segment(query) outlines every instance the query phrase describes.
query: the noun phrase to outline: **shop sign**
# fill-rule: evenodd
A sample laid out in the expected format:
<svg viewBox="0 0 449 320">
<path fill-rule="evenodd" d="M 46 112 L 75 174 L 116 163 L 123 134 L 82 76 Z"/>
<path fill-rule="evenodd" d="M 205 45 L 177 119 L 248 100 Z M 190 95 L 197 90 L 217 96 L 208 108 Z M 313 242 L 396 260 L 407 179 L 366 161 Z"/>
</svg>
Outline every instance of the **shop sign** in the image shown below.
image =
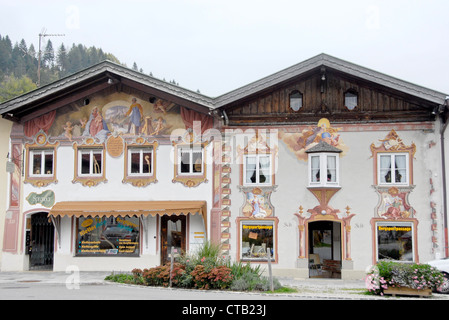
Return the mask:
<svg viewBox="0 0 449 320">
<path fill-rule="evenodd" d="M 55 202 L 55 195 L 53 191 L 51 190 L 45 190 L 47 191 L 43 191 L 40 195 L 34 192 L 30 193 L 26 199 L 29 203 L 31 205 L 35 205 L 40 204 L 45 207 L 49 208 L 53 206 Z"/>
</svg>

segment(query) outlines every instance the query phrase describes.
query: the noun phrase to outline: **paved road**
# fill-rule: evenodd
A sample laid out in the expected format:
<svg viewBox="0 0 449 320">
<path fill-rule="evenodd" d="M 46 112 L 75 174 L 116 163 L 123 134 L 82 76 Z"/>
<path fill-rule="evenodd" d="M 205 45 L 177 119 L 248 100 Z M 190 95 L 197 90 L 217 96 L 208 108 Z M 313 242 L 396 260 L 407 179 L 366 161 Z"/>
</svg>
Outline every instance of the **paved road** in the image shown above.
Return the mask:
<svg viewBox="0 0 449 320">
<path fill-rule="evenodd" d="M 299 292 L 288 294 L 266 294 L 241 292 L 192 290 L 148 287 L 113 283 L 103 280 L 110 272 L 42 272 L 0 272 L 0 300 L 120 300 L 244 300 L 357 300 L 412 299 L 405 297 L 394 298 L 390 297 L 368 296 L 363 294 L 365 285 L 363 281 L 325 280 L 279 278 L 280 282 L 284 285 L 296 287 Z M 417 298 L 421 300 L 449 300 L 449 295 L 434 294 L 431 298 Z"/>
</svg>

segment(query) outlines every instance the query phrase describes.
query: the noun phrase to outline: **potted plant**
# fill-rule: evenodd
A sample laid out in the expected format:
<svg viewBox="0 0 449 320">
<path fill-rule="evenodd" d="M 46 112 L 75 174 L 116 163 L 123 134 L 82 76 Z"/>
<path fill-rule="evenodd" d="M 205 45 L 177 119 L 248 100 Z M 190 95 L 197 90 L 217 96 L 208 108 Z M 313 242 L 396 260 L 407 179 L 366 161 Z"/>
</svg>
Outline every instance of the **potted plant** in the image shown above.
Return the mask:
<svg viewBox="0 0 449 320">
<path fill-rule="evenodd" d="M 381 260 L 367 272 L 366 283 L 366 287 L 370 293 L 384 295 L 384 294 L 397 295 L 406 295 L 429 296 L 433 290 L 440 286 L 443 280 L 443 274 L 436 269 L 428 264 L 410 263 L 399 262 L 387 260 Z"/>
</svg>

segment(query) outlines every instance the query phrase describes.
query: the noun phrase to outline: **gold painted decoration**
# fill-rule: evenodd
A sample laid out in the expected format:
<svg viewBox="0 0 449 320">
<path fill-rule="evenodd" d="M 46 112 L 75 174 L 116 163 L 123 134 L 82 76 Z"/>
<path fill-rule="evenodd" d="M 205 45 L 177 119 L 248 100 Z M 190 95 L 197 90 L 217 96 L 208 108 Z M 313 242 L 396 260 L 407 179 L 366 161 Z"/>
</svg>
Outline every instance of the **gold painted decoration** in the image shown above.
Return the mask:
<svg viewBox="0 0 449 320">
<path fill-rule="evenodd" d="M 393 128 L 388 135 L 384 139 L 380 139 L 381 144 L 377 148 L 373 142 L 370 146 L 371 153 L 373 158 L 378 152 L 406 152 L 410 153 L 411 157 L 413 158 L 416 152 L 416 146 L 413 142 L 410 146 L 405 145 L 403 141 L 399 136 Z"/>
<path fill-rule="evenodd" d="M 120 157 L 123 153 L 124 149 L 124 141 L 121 135 L 114 136 L 110 135 L 106 142 L 106 148 L 109 155 L 114 158 Z"/>
<path fill-rule="evenodd" d="M 300 132 L 286 132 L 282 130 L 279 130 L 279 137 L 286 145 L 289 150 L 294 153 L 298 160 L 307 161 L 308 157 L 306 151 L 315 146 L 322 141 L 327 143 L 332 146 L 342 150 L 341 156 L 344 156 L 348 150 L 348 148 L 342 140 L 339 132 L 342 128 L 333 127 L 327 118 L 321 118 L 316 126 L 310 126 L 304 129 Z"/>
<path fill-rule="evenodd" d="M 29 183 L 36 187 L 44 187 L 50 184 L 58 182 L 56 178 L 57 150 L 59 146 L 59 140 L 51 144 L 46 133 L 41 129 L 35 136 L 32 143 L 25 143 L 26 155 L 25 177 L 24 182 Z M 51 157 L 51 168 L 38 168 L 35 166 L 39 163 L 34 163 L 34 161 L 31 157 L 32 154 L 43 155 L 47 157 Z M 41 163 L 44 163 L 43 159 L 41 158 Z"/>
<path fill-rule="evenodd" d="M 141 137 L 137 137 L 130 143 L 126 143 L 125 147 L 124 176 L 122 182 L 131 184 L 136 187 L 144 187 L 152 183 L 157 183 L 156 172 L 157 172 L 156 167 L 156 152 L 158 145 L 158 141 L 148 142 L 145 138 Z M 149 169 L 147 173 L 130 174 L 129 170 L 131 159 L 130 150 L 131 149 L 141 150 L 143 154 L 141 159 L 145 165 L 146 164 Z"/>
</svg>

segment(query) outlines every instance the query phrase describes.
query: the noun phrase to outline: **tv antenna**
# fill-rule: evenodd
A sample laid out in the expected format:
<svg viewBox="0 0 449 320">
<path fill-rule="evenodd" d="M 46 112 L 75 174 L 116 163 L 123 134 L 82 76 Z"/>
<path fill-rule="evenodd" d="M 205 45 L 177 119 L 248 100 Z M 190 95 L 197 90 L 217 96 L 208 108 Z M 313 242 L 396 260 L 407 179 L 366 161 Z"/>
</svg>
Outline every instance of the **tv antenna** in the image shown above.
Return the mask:
<svg viewBox="0 0 449 320">
<path fill-rule="evenodd" d="M 41 32 L 40 34 L 39 32 L 39 43 L 38 62 L 38 74 L 37 87 L 41 86 L 40 85 L 40 78 L 41 60 L 41 53 L 42 55 L 41 46 L 41 41 L 43 37 L 63 36 L 65 36 L 65 34 L 47 34 L 46 32 L 46 28 L 43 28 Z"/>
</svg>

